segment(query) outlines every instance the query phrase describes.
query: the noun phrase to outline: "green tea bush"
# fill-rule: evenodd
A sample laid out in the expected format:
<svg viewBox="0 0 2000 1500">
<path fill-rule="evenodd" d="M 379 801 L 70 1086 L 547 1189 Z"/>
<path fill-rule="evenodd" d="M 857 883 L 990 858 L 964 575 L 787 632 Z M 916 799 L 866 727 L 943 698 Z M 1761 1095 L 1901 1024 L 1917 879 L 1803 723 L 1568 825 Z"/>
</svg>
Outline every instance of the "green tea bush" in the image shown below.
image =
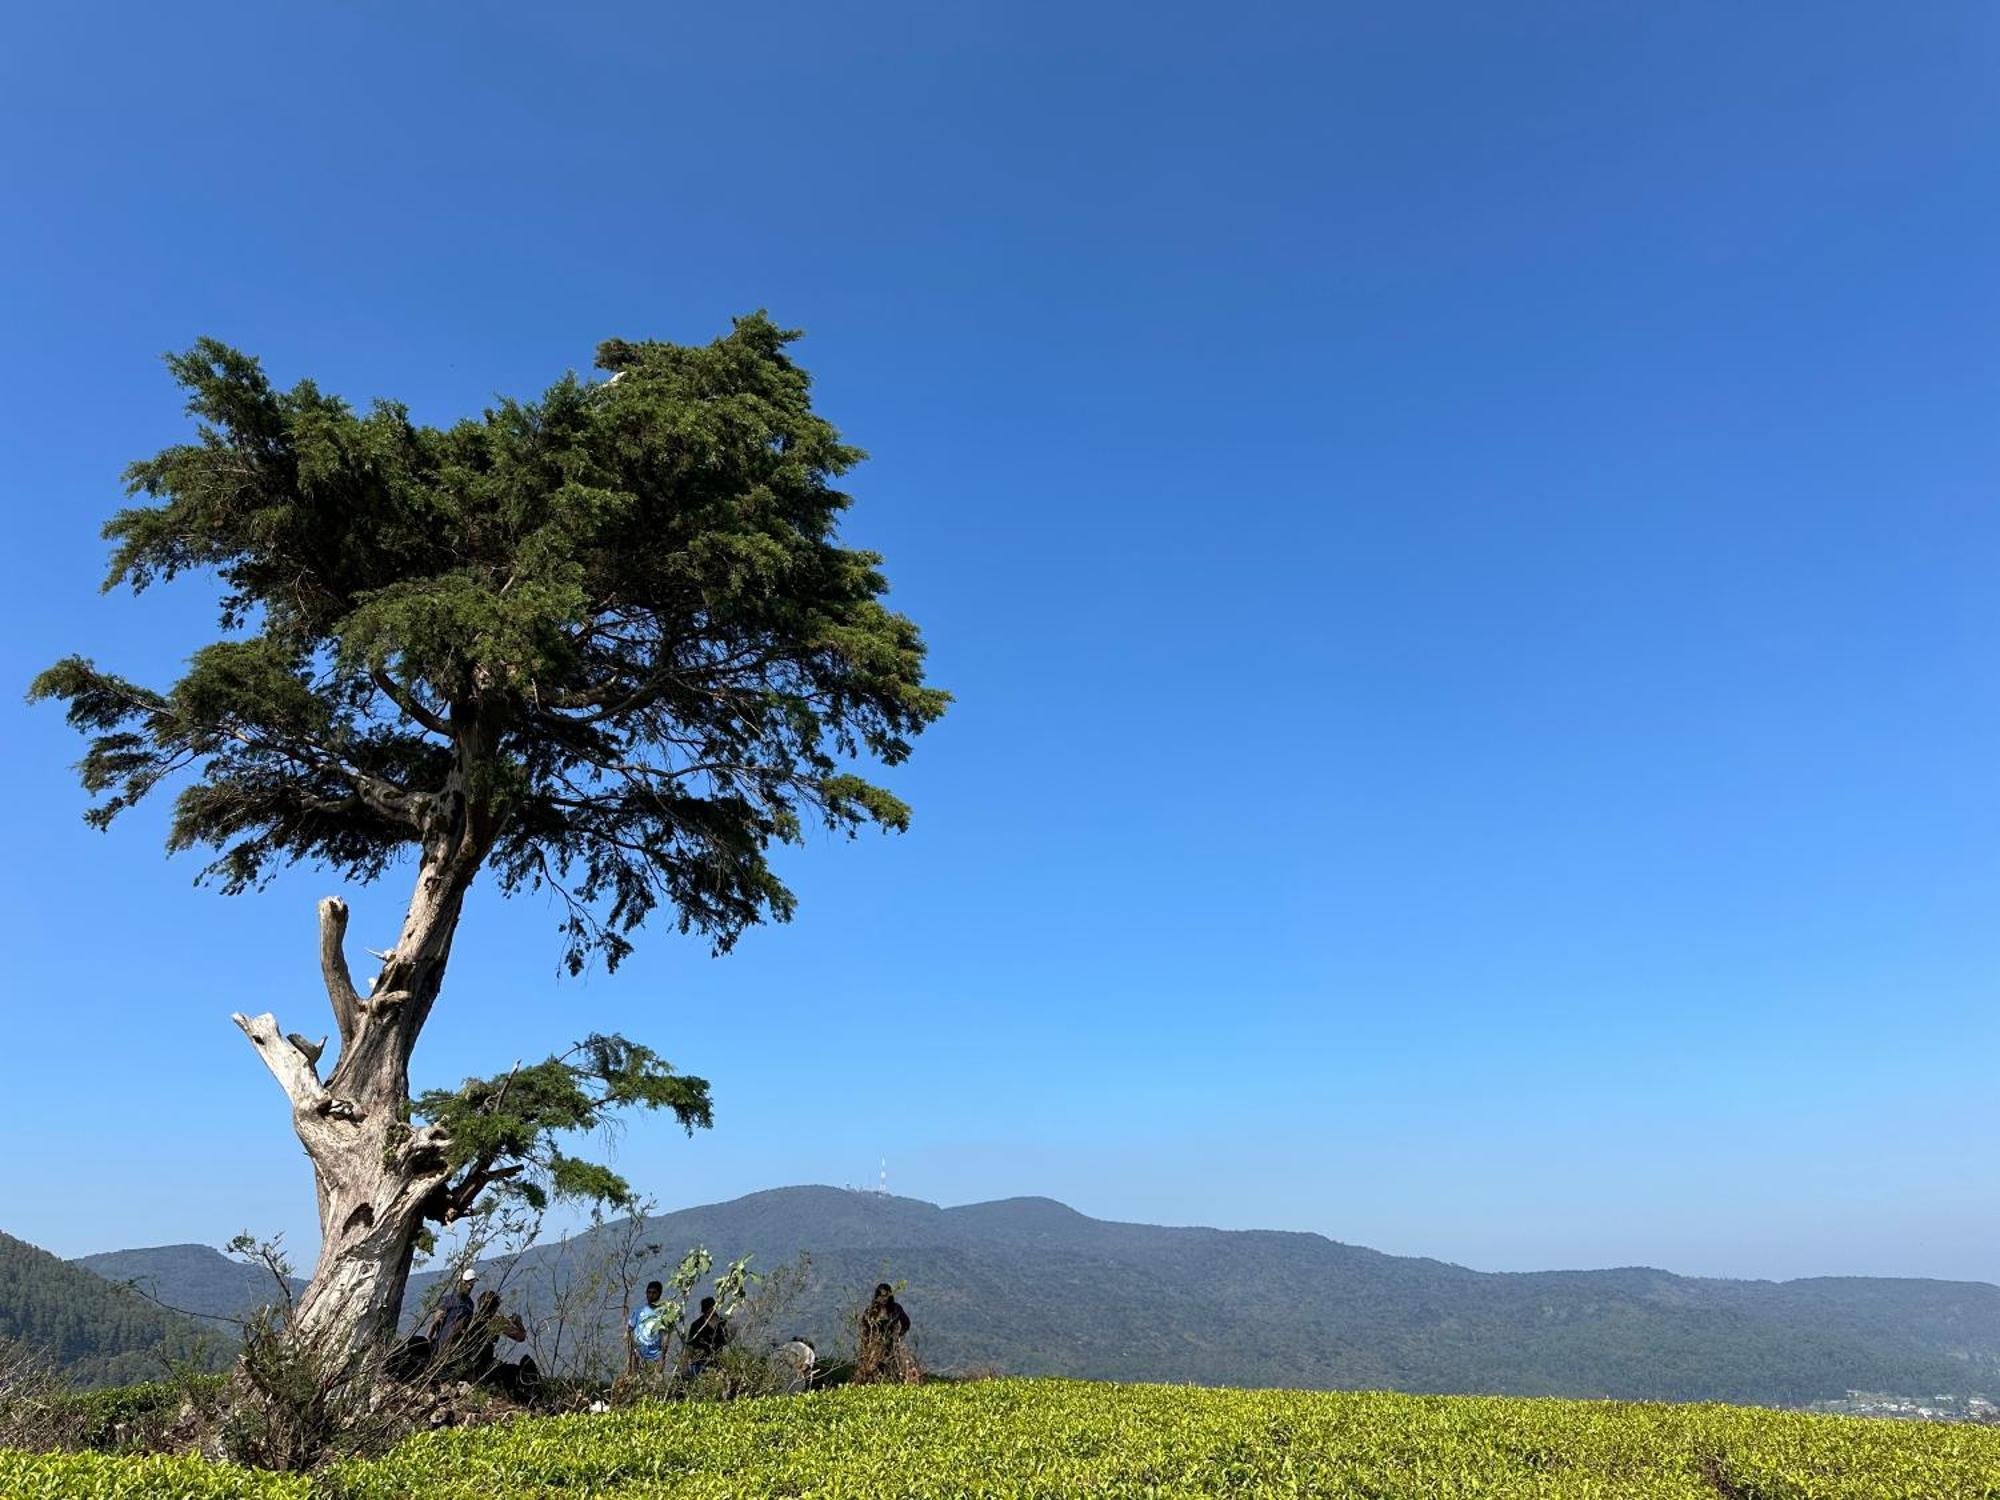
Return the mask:
<svg viewBox="0 0 2000 1500">
<path fill-rule="evenodd" d="M 194 1457 L 129 1457 L 93 1453 L 34 1455 L 0 1451 L 0 1496 L 8 1500 L 314 1500 L 313 1483 L 304 1477 L 247 1470 Z"/>
<path fill-rule="evenodd" d="M 527 1494 L 670 1495 L 695 1500 L 764 1495 L 835 1497 L 1312 1495 L 1505 1500 L 1715 1500 L 1718 1495 L 1773 1500 L 1945 1500 L 2000 1497 L 2000 1431 L 1896 1424 L 1725 1407 L 1215 1390 L 1010 1380 L 914 1389 L 856 1388 L 718 1407 L 653 1405 L 612 1413 L 414 1437 L 378 1463 L 342 1469 L 337 1476 L 345 1500 L 381 1500 L 418 1493 L 456 1500 Z"/>
<path fill-rule="evenodd" d="M 1378 1394 L 1240 1391 L 1036 1380 L 1002 1380 L 919 1387 L 864 1387 L 716 1404 L 678 1402 L 416 1435 L 379 1460 L 346 1462 L 307 1480 L 172 1460 L 0 1457 L 0 1497 L 77 1496 L 142 1500 L 281 1496 L 291 1500 L 505 1500 L 509 1497 L 603 1496 L 719 1500 L 781 1495 L 826 1500 L 1069 1497 L 1364 1497 L 1368 1500 L 1964 1500 L 2000 1500 L 2000 1431 L 1807 1415 L 1744 1408 Z"/>
<path fill-rule="evenodd" d="M 71 1393 L 60 1398 L 59 1409 L 71 1447 L 110 1451 L 126 1448 L 145 1448 L 152 1444 L 189 1403 L 212 1409 L 221 1398 L 227 1377 L 219 1375 L 197 1375 L 188 1377 Z"/>
</svg>

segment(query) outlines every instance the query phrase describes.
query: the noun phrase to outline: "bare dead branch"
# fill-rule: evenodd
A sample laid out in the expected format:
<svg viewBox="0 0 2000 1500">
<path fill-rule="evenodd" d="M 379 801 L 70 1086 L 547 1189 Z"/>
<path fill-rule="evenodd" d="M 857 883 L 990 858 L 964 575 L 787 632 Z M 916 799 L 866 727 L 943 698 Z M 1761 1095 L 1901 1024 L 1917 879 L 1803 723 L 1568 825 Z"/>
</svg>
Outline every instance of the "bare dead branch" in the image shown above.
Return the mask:
<svg viewBox="0 0 2000 1500">
<path fill-rule="evenodd" d="M 230 1017 L 246 1035 L 297 1111 L 315 1110 L 325 1097 L 325 1092 L 313 1068 L 281 1031 L 274 1015 L 267 1012 L 253 1018 L 237 1012 Z"/>
<path fill-rule="evenodd" d="M 344 952 L 344 937 L 350 914 L 345 902 L 338 897 L 327 897 L 318 904 L 320 936 L 320 960 L 324 982 L 343 1048 L 349 1046 L 360 1023 L 362 1001 L 354 986 Z"/>
</svg>

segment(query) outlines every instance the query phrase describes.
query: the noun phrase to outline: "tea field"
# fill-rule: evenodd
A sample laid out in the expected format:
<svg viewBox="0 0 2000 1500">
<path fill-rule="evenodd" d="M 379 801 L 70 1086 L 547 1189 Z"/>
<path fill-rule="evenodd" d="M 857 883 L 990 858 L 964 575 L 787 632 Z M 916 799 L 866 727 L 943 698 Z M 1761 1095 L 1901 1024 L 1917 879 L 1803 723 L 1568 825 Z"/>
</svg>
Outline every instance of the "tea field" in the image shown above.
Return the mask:
<svg viewBox="0 0 2000 1500">
<path fill-rule="evenodd" d="M 1004 1379 L 972 1384 L 856 1389 L 717 1405 L 659 1405 L 417 1436 L 378 1461 L 346 1464 L 313 1479 L 259 1474 L 187 1460 L 0 1455 L 0 1494 L 16 1500 L 220 1500 L 220 1496 L 293 1500 L 499 1500 L 503 1497 L 840 1497 L 1303 1496 L 1587 1500 L 2000 1500 L 2000 1431 L 1784 1413 L 1745 1408 L 1345 1393 L 1245 1391 Z"/>
</svg>

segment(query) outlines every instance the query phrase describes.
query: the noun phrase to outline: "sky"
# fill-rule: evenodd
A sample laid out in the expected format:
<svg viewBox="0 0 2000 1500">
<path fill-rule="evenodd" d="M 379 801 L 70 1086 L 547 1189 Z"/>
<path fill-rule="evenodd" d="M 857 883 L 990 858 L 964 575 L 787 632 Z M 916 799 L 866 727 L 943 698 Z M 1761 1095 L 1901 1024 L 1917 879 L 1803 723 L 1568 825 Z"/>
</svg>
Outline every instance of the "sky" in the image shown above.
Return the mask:
<svg viewBox="0 0 2000 1500">
<path fill-rule="evenodd" d="M 286 1030 L 326 1031 L 312 905 L 338 882 L 304 868 L 255 895 L 221 897 L 162 852 L 163 805 L 88 831 L 61 712 L 19 699 L 33 673 L 68 652 L 157 683 L 214 633 L 213 588 L 196 578 L 137 597 L 99 594 L 121 469 L 189 431 L 158 356 L 212 334 L 357 402 L 388 395 L 437 424 L 546 388 L 608 337 L 706 341 L 757 307 L 799 329 L 819 408 L 865 449 L 844 536 L 876 550 L 956 704 L 890 783 L 916 807 L 910 832 L 787 852 L 800 915 L 719 959 L 663 927 L 616 976 L 561 977 L 554 910 L 477 892 L 416 1063 L 419 1084 L 450 1083 L 619 1029 L 714 1083 L 712 1132 L 636 1120 L 611 1143 L 619 1169 L 669 1209 L 790 1183 L 876 1184 L 941 1204 L 1041 1193 L 1103 1218 L 1292 1229 L 1493 1270 L 1645 1264 L 1710 1275 L 1885 1274 L 2000 1279 L 1993 1060 L 2000 1045 L 2000 282 L 2000 12 L 1986 4 L 1285 4 L 215 5 L 24 6 L 0 55 L 0 481 L 10 542 L 0 553 L 0 740 L 11 850 L 0 868 L 0 1228 L 64 1254 L 279 1231 L 310 1259 L 313 1194 L 281 1097 L 227 1016 L 272 1008 Z M 408 869 L 349 897 L 356 945 L 387 946 Z"/>
</svg>

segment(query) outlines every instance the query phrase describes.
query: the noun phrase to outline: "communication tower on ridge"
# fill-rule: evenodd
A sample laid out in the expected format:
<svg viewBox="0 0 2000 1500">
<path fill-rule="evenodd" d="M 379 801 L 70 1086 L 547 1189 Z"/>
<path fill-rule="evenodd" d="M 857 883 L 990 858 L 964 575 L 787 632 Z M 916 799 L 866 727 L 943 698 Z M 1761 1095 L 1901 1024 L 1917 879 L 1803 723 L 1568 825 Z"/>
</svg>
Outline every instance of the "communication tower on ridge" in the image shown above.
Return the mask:
<svg viewBox="0 0 2000 1500">
<path fill-rule="evenodd" d="M 844 1185 L 844 1190 L 864 1194 L 872 1194 L 878 1196 L 888 1197 L 886 1156 L 881 1159 L 877 1185 L 873 1188 L 848 1183 Z"/>
</svg>

